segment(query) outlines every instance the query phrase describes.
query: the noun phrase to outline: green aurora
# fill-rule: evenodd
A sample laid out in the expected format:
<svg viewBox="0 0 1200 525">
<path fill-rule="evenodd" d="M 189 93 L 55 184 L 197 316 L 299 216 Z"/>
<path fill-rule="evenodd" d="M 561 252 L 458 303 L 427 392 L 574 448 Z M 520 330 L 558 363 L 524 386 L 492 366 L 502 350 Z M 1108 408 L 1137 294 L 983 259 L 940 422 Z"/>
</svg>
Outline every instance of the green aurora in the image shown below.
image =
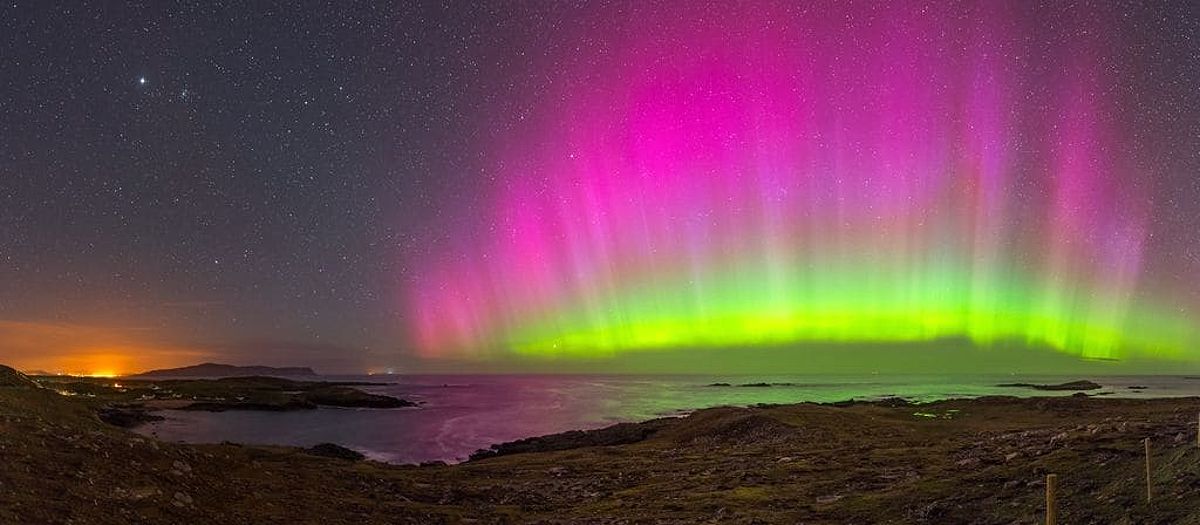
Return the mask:
<svg viewBox="0 0 1200 525">
<path fill-rule="evenodd" d="M 1120 79 L 1099 60 L 1109 48 L 1082 36 L 1101 33 L 1085 18 L 1040 39 L 1072 38 L 1064 49 L 1025 40 L 1018 14 L 984 3 L 967 16 L 930 20 L 899 5 L 861 19 L 830 14 L 785 15 L 769 4 L 717 18 L 647 6 L 619 33 L 590 35 L 607 53 L 556 73 L 562 92 L 540 98 L 539 114 L 493 147 L 495 179 L 487 210 L 418 268 L 408 301 L 415 343 L 424 358 L 552 361 L 619 368 L 635 362 L 664 371 L 651 354 L 672 355 L 677 370 L 695 370 L 700 348 L 710 362 L 743 369 L 748 348 L 771 348 L 756 357 L 804 371 L 828 353 L 862 368 L 883 354 L 857 348 L 952 348 L 979 358 L 968 349 L 1007 349 L 1011 368 L 1045 349 L 1077 361 L 1195 361 L 1195 316 L 1165 278 L 1150 272 L 1154 203 L 1129 179 L 1143 171 L 1128 149 L 1130 131 L 1113 117 L 1124 102 L 1109 88 Z M 1044 51 L 1049 73 L 1036 75 L 1020 58 L 1035 48 Z"/>
</svg>

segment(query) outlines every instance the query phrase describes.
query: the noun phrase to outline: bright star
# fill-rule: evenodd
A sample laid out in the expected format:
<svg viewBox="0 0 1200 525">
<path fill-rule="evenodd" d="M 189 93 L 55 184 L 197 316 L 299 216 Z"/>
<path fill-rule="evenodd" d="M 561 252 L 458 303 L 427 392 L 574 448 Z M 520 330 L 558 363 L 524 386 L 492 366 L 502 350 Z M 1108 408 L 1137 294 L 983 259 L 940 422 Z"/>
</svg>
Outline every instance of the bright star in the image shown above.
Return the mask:
<svg viewBox="0 0 1200 525">
<path fill-rule="evenodd" d="M 146 84 L 146 78 L 143 76 L 138 79 L 139 84 L 142 85 Z"/>
</svg>

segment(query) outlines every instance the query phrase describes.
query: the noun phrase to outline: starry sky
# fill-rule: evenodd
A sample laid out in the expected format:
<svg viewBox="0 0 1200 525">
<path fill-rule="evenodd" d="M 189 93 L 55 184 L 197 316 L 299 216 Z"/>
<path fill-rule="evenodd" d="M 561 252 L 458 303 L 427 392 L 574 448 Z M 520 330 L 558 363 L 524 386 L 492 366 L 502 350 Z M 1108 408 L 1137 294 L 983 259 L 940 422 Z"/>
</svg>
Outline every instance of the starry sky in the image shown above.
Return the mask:
<svg viewBox="0 0 1200 525">
<path fill-rule="evenodd" d="M 969 356 L 959 368 L 1050 362 L 1053 370 L 1080 357 L 1121 358 L 1126 337 L 1067 327 L 1097 319 L 1104 330 L 1178 332 L 1194 325 L 1200 304 L 1200 31 L 1200 13 L 1194 5 L 1093 2 L 1014 3 L 991 15 L 972 2 L 941 2 L 887 9 L 870 2 L 845 4 L 829 19 L 784 3 L 665 2 L 255 3 L 226 2 L 62 3 L 17 1 L 0 5 L 0 359 L 28 369 L 113 374 L 203 361 L 310 366 L 329 372 L 374 370 L 678 370 L 702 359 L 724 370 L 728 346 L 784 346 L 808 339 L 858 339 L 786 329 L 770 339 L 668 339 L 656 352 L 624 352 L 654 345 L 631 333 L 631 317 L 694 327 L 714 325 L 693 303 L 650 307 L 623 291 L 645 285 L 645 263 L 698 272 L 697 281 L 744 285 L 721 268 L 758 272 L 756 264 L 796 262 L 794 252 L 714 262 L 728 239 L 769 237 L 771 247 L 788 246 L 788 235 L 742 219 L 742 209 L 812 212 L 821 202 L 797 209 L 760 206 L 762 194 L 738 194 L 736 212 L 711 204 L 745 179 L 701 177 L 703 191 L 682 202 L 618 201 L 669 210 L 638 235 L 619 219 L 600 219 L 606 238 L 640 238 L 619 258 L 547 202 L 579 208 L 589 195 L 579 184 L 613 182 L 636 150 L 613 151 L 623 132 L 666 133 L 660 124 L 635 129 L 637 111 L 670 108 L 666 97 L 650 98 L 650 108 L 630 104 L 643 91 L 688 93 L 689 86 L 730 90 L 708 101 L 717 107 L 730 100 L 797 113 L 786 92 L 850 105 L 890 82 L 886 75 L 830 62 L 814 66 L 814 79 L 847 83 L 841 93 L 775 81 L 813 50 L 842 59 L 875 58 L 888 75 L 935 71 L 914 83 L 967 79 L 925 59 L 954 58 L 965 70 L 994 68 L 996 73 L 950 103 L 912 101 L 891 132 L 948 138 L 939 153 L 969 160 L 972 131 L 930 132 L 929 114 L 951 121 L 954 103 L 971 104 L 993 81 L 1004 82 L 1001 106 L 1014 120 L 995 141 L 1007 152 L 1003 221 L 1021 231 L 1055 225 L 1020 218 L 1054 209 L 1037 198 L 1055 189 L 1054 131 L 1078 121 L 1049 119 L 1078 71 L 1077 99 L 1093 101 L 1078 127 L 1108 130 L 1093 146 L 1106 157 L 1103 173 L 1081 175 L 1084 196 L 1060 205 L 1092 208 L 1076 231 L 1065 225 L 1059 241 L 988 232 L 997 254 L 987 261 L 988 301 L 1049 304 L 1058 325 L 948 329 L 919 334 L 873 333 L 873 339 L 903 338 L 904 354 Z M 944 349 L 1015 334 L 1068 348 L 1068 352 L 958 353 Z M 724 216 L 689 244 L 654 243 L 678 222 L 671 209 Z M 700 141 L 716 172 L 731 166 L 702 135 L 729 114 L 690 114 L 677 139 Z M 1167 342 L 1131 337 L 1135 343 L 1163 346 L 1137 355 L 1200 362 L 1185 333 Z M 908 257 L 881 286 L 944 269 Z M 931 250 L 956 234 L 913 227 L 900 236 Z M 1066 247 L 1076 233 L 1080 243 L 1119 244 L 1115 275 L 1101 251 Z M 829 235 L 898 257 L 914 254 L 835 230 Z M 730 134 L 802 131 L 759 122 L 728 127 Z M 514 234 L 518 220 L 547 225 L 538 238 Z M 740 85 L 707 76 L 714 62 L 735 78 L 752 77 Z M 655 288 L 664 297 L 697 290 L 694 282 Z M 814 360 L 836 367 L 847 350 L 843 344 Z M 978 206 L 933 217 L 948 224 L 977 213 Z M 699 179 L 686 177 L 675 184 L 639 188 L 668 194 Z M 575 155 L 592 163 L 585 174 L 559 163 Z M 886 52 L 899 38 L 921 61 Z M 945 27 L 988 35 L 975 43 L 949 33 Z M 599 292 L 589 274 L 615 265 Z M 761 361 L 775 367 L 781 355 L 801 355 L 772 348 Z M 1039 286 L 1085 299 L 1042 297 Z M 912 191 L 929 193 L 936 182 L 923 181 Z M 1033 256 L 1042 252 L 1062 255 L 1058 263 Z M 678 177 L 678 163 L 657 164 Z M 1099 351 L 1076 347 L 1100 339 Z M 559 343 L 575 350 L 558 358 Z M 658 118 L 685 118 L 664 109 Z M 854 254 L 827 263 L 845 265 Z"/>
</svg>

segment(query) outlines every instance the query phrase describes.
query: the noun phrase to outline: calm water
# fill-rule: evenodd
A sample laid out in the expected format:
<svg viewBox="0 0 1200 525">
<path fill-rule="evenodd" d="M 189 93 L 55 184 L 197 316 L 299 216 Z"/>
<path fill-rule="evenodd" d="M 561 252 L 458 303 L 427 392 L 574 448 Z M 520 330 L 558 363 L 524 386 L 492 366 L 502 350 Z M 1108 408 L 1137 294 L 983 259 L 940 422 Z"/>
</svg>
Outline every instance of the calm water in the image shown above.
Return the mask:
<svg viewBox="0 0 1200 525">
<path fill-rule="evenodd" d="M 893 395 L 921 401 L 995 394 L 1018 395 L 1070 395 L 1065 393 L 994 387 L 999 382 L 1056 383 L 1080 378 L 1041 376 L 981 376 L 959 377 L 914 376 L 744 376 L 722 377 L 698 376 L 635 376 L 457 375 L 453 376 L 404 376 L 337 378 L 395 382 L 366 390 L 423 402 L 420 408 L 391 410 L 321 408 L 316 410 L 277 413 L 232 411 L 221 413 L 166 411 L 167 420 L 142 427 L 138 431 L 167 440 L 201 443 L 227 441 L 245 443 L 307 446 L 330 441 L 359 450 L 374 459 L 397 463 L 412 463 L 434 460 L 457 461 L 490 444 L 575 429 L 590 429 L 626 421 L 638 421 L 712 406 L 762 403 L 827 402 L 849 399 L 874 399 Z M 1171 376 L 1108 376 L 1090 379 L 1106 386 L 1102 391 L 1123 397 L 1200 396 L 1200 380 Z M 791 384 L 766 388 L 706 386 L 716 382 L 738 384 L 762 382 Z M 1147 390 L 1130 390 L 1133 385 L 1147 386 Z"/>
</svg>

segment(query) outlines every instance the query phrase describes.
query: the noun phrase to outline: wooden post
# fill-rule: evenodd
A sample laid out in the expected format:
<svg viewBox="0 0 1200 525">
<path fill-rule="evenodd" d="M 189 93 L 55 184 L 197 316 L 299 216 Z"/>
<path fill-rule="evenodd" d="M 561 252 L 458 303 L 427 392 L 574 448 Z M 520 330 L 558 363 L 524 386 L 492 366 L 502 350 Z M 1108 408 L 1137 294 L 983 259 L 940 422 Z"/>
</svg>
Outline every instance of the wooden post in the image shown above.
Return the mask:
<svg viewBox="0 0 1200 525">
<path fill-rule="evenodd" d="M 1046 479 L 1046 525 L 1055 525 L 1057 516 L 1056 501 L 1056 493 L 1057 478 L 1056 474 L 1047 474 Z"/>
<path fill-rule="evenodd" d="M 1145 460 L 1146 491 L 1147 502 L 1150 502 L 1152 498 L 1151 481 L 1150 445 L 1150 438 L 1144 438 Z"/>
</svg>

